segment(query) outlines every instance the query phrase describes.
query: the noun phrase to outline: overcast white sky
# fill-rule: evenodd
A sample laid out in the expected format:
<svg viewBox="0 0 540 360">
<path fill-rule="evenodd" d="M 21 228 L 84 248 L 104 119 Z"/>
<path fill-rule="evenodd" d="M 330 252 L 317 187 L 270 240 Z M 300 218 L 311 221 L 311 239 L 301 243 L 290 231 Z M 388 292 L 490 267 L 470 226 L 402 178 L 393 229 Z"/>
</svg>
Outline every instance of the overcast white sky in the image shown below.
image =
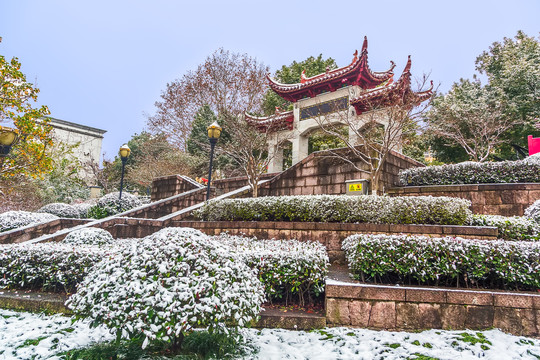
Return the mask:
<svg viewBox="0 0 540 360">
<path fill-rule="evenodd" d="M 514 36 L 520 29 L 531 36 L 538 36 L 540 29 L 540 1 L 534 0 L 403 1 L 292 1 L 255 1 L 91 0 L 33 0 L 0 0 L 0 54 L 7 58 L 18 57 L 29 82 L 36 82 L 40 90 L 39 103 L 48 105 L 53 117 L 107 130 L 103 144 L 106 159 L 113 158 L 122 144 L 144 129 L 146 120 L 143 112 L 154 113 L 154 105 L 167 83 L 193 69 L 215 50 L 221 47 L 236 52 L 246 53 L 271 67 L 272 72 L 282 66 L 322 53 L 324 57 L 333 57 L 341 67 L 351 62 L 353 51 L 361 48 L 363 37 L 368 35 L 370 68 L 375 71 L 388 70 L 390 59 L 397 63 L 395 74 L 400 75 L 408 55 L 412 55 L 412 74 L 418 76 L 431 72 L 431 78 L 446 92 L 460 77 L 469 78 L 473 75 L 475 58 L 495 41 Z"/>
</svg>

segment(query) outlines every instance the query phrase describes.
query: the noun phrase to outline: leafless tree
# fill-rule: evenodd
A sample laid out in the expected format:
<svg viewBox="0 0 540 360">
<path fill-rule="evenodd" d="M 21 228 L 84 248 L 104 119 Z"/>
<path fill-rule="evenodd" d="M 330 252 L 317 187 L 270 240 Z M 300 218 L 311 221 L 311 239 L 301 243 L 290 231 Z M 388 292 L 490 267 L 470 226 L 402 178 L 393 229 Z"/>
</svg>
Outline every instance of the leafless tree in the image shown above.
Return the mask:
<svg viewBox="0 0 540 360">
<path fill-rule="evenodd" d="M 220 119 L 224 113 L 237 115 L 246 110 L 251 112 L 260 113 L 263 97 L 266 90 L 265 76 L 268 72 L 268 67 L 245 54 L 232 53 L 223 49 L 219 49 L 212 54 L 194 71 L 189 71 L 179 79 L 167 84 L 166 88 L 161 95 L 161 100 L 154 103 L 157 109 L 155 115 L 147 116 L 149 129 L 153 132 L 166 134 L 169 141 L 184 151 L 187 138 L 192 128 L 191 124 L 197 111 L 207 103 Z"/>
<path fill-rule="evenodd" d="M 323 132 L 335 137 L 346 145 L 346 151 L 340 150 L 328 150 L 328 156 L 337 158 L 351 165 L 357 171 L 367 174 L 371 183 L 372 194 L 376 195 L 383 190 L 381 178 L 388 155 L 392 151 L 401 152 L 403 138 L 407 136 L 407 131 L 413 131 L 414 127 L 408 126 L 411 122 L 418 122 L 429 107 L 429 101 L 421 104 L 411 104 L 406 95 L 396 99 L 394 95 L 390 95 L 386 100 L 366 101 L 363 106 L 369 110 L 358 116 L 352 107 L 346 110 L 337 109 L 329 114 L 314 117 Z M 424 76 L 418 83 L 418 89 L 424 88 L 428 77 Z M 349 129 L 346 135 L 337 124 L 341 124 Z"/>
<path fill-rule="evenodd" d="M 234 116 L 230 115 L 225 122 L 225 128 L 229 134 L 231 139 L 228 143 L 216 147 L 217 151 L 227 155 L 242 168 L 247 178 L 248 183 L 252 189 L 253 197 L 257 197 L 259 192 L 259 184 L 261 176 L 267 172 L 268 165 L 274 156 L 268 152 L 268 145 L 270 137 L 274 136 L 271 127 L 258 130 L 246 122 L 244 116 Z M 281 145 L 288 140 L 288 137 L 282 136 L 277 139 L 277 146 Z"/>
</svg>

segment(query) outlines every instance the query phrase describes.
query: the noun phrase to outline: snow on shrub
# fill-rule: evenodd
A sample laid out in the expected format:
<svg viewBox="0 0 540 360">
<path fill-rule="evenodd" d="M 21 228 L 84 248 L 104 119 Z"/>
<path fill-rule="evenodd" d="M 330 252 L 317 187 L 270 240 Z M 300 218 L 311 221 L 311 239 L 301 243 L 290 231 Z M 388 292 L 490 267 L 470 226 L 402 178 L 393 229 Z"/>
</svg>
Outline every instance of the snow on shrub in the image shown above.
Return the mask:
<svg viewBox="0 0 540 360">
<path fill-rule="evenodd" d="M 497 183 L 515 183 L 540 182 L 540 161 L 532 160 L 528 158 L 524 160 L 514 161 L 490 162 L 483 163 L 471 162 L 407 169 L 400 172 L 400 182 L 402 186 L 441 185 L 464 184 Z"/>
<path fill-rule="evenodd" d="M 44 206 L 37 211 L 39 213 L 47 213 L 55 215 L 62 218 L 79 218 L 79 211 L 71 205 L 63 203 L 52 203 Z"/>
<path fill-rule="evenodd" d="M 118 250 L 121 256 L 114 259 L 105 260 L 96 265 L 79 286 L 78 291 L 68 302 L 78 318 L 90 317 L 95 324 L 104 323 L 120 338 L 144 338 L 143 349 L 150 341 L 165 342 L 174 348 L 180 346 L 184 335 L 196 327 L 206 327 L 210 330 L 221 330 L 226 325 L 246 325 L 259 314 L 264 297 L 263 287 L 253 271 L 224 246 L 210 239 L 199 231 L 185 228 L 167 228 Z"/>
<path fill-rule="evenodd" d="M 277 299 L 283 299 L 287 302 L 298 300 L 301 306 L 307 301 L 312 302 L 312 296 L 319 296 L 324 290 L 324 286 L 329 264 L 329 259 L 325 247 L 317 242 L 301 242 L 297 240 L 261 240 L 225 234 L 221 234 L 212 238 L 232 249 L 230 250 L 243 259 L 249 267 L 256 269 L 260 281 L 264 284 L 265 292 L 270 300 Z"/>
<path fill-rule="evenodd" d="M 492 215 L 474 214 L 470 219 L 469 225 L 476 226 L 490 226 L 497 227 L 500 239 L 522 241 L 540 241 L 540 224 L 526 217 L 508 217 L 497 215 Z"/>
<path fill-rule="evenodd" d="M 540 224 L 540 199 L 538 200 L 537 200 L 525 210 L 524 216 L 533 220 L 537 223 Z"/>
<path fill-rule="evenodd" d="M 100 198 L 97 202 L 95 206 L 91 207 L 88 211 L 88 216 L 95 218 L 102 218 L 123 212 L 142 205 L 142 203 L 137 196 L 124 192 L 122 193 L 122 197 L 123 198 L 119 199 L 119 192 L 114 192 L 106 195 Z"/>
<path fill-rule="evenodd" d="M 59 218 L 55 215 L 44 213 L 38 213 L 23 211 L 8 211 L 0 214 L 0 232 L 6 231 L 17 228 L 41 223 L 45 223 Z"/>
<path fill-rule="evenodd" d="M 84 219 L 89 218 L 88 213 L 90 209 L 91 208 L 95 205 L 91 203 L 78 203 L 80 204 L 76 204 L 72 205 L 75 210 L 77 211 L 78 215 L 79 218 Z"/>
<path fill-rule="evenodd" d="M 62 240 L 63 243 L 68 244 L 75 246 L 84 245 L 91 245 L 98 246 L 111 244 L 115 241 L 111 234 L 107 231 L 103 229 L 90 227 L 72 231 Z"/>
<path fill-rule="evenodd" d="M 473 240 L 457 238 L 431 238 L 423 236 L 356 234 L 345 239 L 342 244 L 350 270 L 355 278 L 365 281 L 385 282 L 394 284 L 397 282 L 436 285 L 497 288 L 506 289 L 536 290 L 540 288 L 540 242 L 513 242 L 501 240 Z"/>
<path fill-rule="evenodd" d="M 470 201 L 456 198 L 423 196 L 411 197 L 361 196 L 328 195 L 305 195 L 301 196 L 281 196 L 239 199 L 226 199 L 208 202 L 194 213 L 199 219 L 210 221 L 218 221 L 222 220 L 231 221 L 241 220 L 248 221 L 291 221 L 324 222 L 370 223 L 389 224 L 428 224 L 461 225 L 465 224 L 472 213 L 469 209 Z"/>
<path fill-rule="evenodd" d="M 80 247 L 74 248 L 71 244 L 59 243 L 39 243 L 35 244 L 18 244 L 0 245 L 0 287 L 23 289 L 29 289 L 70 293 L 75 291 L 76 285 L 81 282 L 93 265 L 107 255 L 103 250 L 97 247 Z"/>
</svg>

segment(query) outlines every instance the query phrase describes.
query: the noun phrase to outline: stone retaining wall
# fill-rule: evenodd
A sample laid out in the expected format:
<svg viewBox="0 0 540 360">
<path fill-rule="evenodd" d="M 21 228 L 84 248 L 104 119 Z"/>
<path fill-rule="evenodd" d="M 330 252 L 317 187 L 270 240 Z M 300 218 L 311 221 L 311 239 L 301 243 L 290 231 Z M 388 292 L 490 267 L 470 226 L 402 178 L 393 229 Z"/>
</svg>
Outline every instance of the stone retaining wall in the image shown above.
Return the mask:
<svg viewBox="0 0 540 360">
<path fill-rule="evenodd" d="M 367 166 L 358 160 L 355 165 L 365 171 L 361 171 L 327 151 L 320 151 L 311 154 L 303 160 L 281 173 L 264 174 L 260 180 L 273 179 L 260 187 L 260 196 L 297 195 L 328 194 L 346 194 L 346 180 L 361 179 L 369 179 L 369 172 Z M 425 166 L 420 163 L 399 153 L 391 151 L 388 155 L 382 174 L 380 191 L 394 187 L 399 184 L 399 171 L 406 168 Z M 152 185 L 152 201 L 166 198 L 193 189 L 193 185 L 178 175 L 172 175 L 154 179 Z M 218 195 L 238 189 L 248 184 L 246 177 L 237 177 L 235 178 L 223 179 L 212 181 L 212 187 L 215 187 Z M 334 149 L 333 153 L 344 155 L 347 149 Z"/>
<path fill-rule="evenodd" d="M 328 279 L 326 286 L 326 304 L 327 324 L 337 326 L 354 326 L 390 330 L 448 329 L 449 330 L 498 328 L 515 335 L 532 336 L 540 336 L 540 295 L 532 293 L 519 293 L 449 289 L 445 288 L 423 288 L 341 283 Z"/>
<path fill-rule="evenodd" d="M 540 199 L 540 183 L 518 183 L 514 184 L 487 184 L 453 185 L 413 186 L 407 187 L 393 188 L 388 190 L 389 196 L 446 196 L 463 198 L 471 201 L 473 213 L 480 214 L 488 214 L 508 216 L 522 216 L 525 209 L 535 201 Z"/>
<path fill-rule="evenodd" d="M 298 195 L 328 194 L 335 195 L 346 194 L 346 180 L 363 179 L 369 179 L 369 170 L 366 164 L 359 161 L 355 163 L 356 167 L 365 171 L 360 171 L 348 163 L 332 155 L 326 151 L 321 151 L 312 154 L 270 181 L 261 188 L 260 192 L 261 196 Z M 425 166 L 420 163 L 399 153 L 393 151 L 389 153 L 382 172 L 379 193 L 389 188 L 394 187 L 399 183 L 399 171 L 406 168 Z M 345 156 L 345 149 L 337 149 L 332 152 Z"/>
<path fill-rule="evenodd" d="M 445 236 L 458 236 L 466 238 L 485 239 L 497 239 L 498 231 L 496 227 L 483 227 L 440 225 L 411 225 L 377 224 L 329 223 L 301 222 L 276 222 L 218 221 L 172 221 L 169 226 L 176 226 L 196 228 L 209 235 L 217 235 L 223 232 L 227 232 L 232 235 L 239 235 L 254 236 L 260 239 L 296 239 L 302 241 L 318 241 L 326 247 L 331 261 L 344 262 L 344 254 L 341 248 L 342 241 L 348 236 L 359 233 L 412 234 L 438 237 Z"/>
<path fill-rule="evenodd" d="M 166 200 L 164 199 L 155 203 L 151 203 L 144 207 L 126 212 L 122 215 L 137 218 L 156 219 L 162 217 L 205 201 L 207 189 L 205 188 L 196 188 L 177 194 L 177 195 Z M 211 189 L 211 195 L 215 194 L 215 190 Z"/>
<path fill-rule="evenodd" d="M 192 183 L 187 181 L 179 175 L 169 175 L 161 177 L 154 178 L 152 182 L 151 201 L 155 201 L 163 199 L 185 192 L 192 190 L 197 189 L 197 186 Z"/>
<path fill-rule="evenodd" d="M 51 234 L 61 230 L 84 224 L 93 221 L 86 219 L 77 219 L 61 218 L 44 223 L 23 227 L 0 233 L 0 244 L 21 243 L 47 234 Z"/>
</svg>

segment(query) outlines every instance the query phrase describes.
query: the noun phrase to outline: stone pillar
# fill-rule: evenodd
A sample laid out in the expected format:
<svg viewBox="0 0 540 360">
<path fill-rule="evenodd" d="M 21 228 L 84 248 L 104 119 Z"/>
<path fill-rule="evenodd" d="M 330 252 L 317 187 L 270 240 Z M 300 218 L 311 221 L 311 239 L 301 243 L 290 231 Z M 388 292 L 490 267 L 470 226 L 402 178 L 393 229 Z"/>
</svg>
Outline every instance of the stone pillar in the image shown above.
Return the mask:
<svg viewBox="0 0 540 360">
<path fill-rule="evenodd" d="M 279 146 L 275 145 L 275 143 L 269 142 L 268 146 L 268 156 L 270 159 L 268 166 L 267 172 L 270 173 L 279 172 L 283 171 L 283 148 Z"/>
<path fill-rule="evenodd" d="M 348 139 L 349 143 L 353 146 L 359 145 L 360 141 L 359 142 L 359 137 L 355 131 L 352 127 L 353 126 L 349 126 L 349 130 Z"/>
<path fill-rule="evenodd" d="M 292 144 L 292 165 L 293 165 L 299 162 L 308 156 L 308 137 L 300 135 L 297 136 L 297 137 L 291 140 Z"/>
</svg>

